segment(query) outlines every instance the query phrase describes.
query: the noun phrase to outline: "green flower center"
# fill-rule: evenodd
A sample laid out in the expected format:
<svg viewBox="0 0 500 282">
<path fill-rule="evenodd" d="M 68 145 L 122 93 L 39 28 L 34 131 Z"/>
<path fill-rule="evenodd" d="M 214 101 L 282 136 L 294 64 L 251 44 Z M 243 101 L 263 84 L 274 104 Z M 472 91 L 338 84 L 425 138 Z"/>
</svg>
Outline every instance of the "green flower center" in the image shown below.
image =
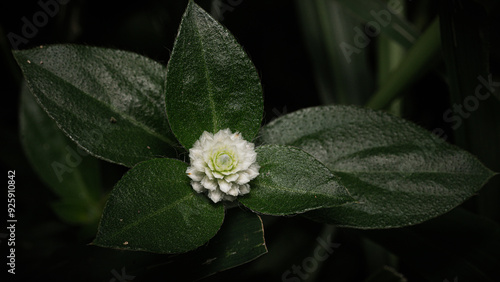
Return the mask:
<svg viewBox="0 0 500 282">
<path fill-rule="evenodd" d="M 224 151 L 220 151 L 215 153 L 214 157 L 212 160 L 215 169 L 220 172 L 230 171 L 234 166 L 236 162 L 235 161 L 233 154 L 231 154 L 231 152 Z"/>
</svg>

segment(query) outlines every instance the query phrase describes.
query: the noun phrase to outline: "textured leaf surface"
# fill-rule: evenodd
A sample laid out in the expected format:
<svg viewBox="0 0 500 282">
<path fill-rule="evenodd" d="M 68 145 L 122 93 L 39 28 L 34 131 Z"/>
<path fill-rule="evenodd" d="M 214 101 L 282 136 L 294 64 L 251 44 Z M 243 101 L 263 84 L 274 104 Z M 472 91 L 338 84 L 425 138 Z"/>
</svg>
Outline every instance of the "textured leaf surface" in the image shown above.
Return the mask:
<svg viewBox="0 0 500 282">
<path fill-rule="evenodd" d="M 319 160 L 340 178 L 340 182 L 358 202 L 311 212 L 307 215 L 318 220 L 349 227 L 366 228 L 387 228 L 415 224 L 449 211 L 477 192 L 493 174 L 475 158 L 466 152 L 441 140 L 430 133 L 402 119 L 380 112 L 355 107 L 339 106 L 330 106 L 304 109 L 278 119 L 263 128 L 261 142 L 268 144 L 285 144 L 299 147 Z"/>
<path fill-rule="evenodd" d="M 132 250 L 140 250 L 161 253 L 176 253 L 185 252 L 196 248 L 205 243 L 217 233 L 224 219 L 224 205 L 211 203 L 205 195 L 196 193 L 191 187 L 189 179 L 186 175 L 187 164 L 178 160 L 166 159 L 154 159 L 139 164 L 129 171 L 118 183 L 113 190 L 104 210 L 96 238 L 93 243 L 98 246 Z"/>
<path fill-rule="evenodd" d="M 322 164 L 310 155 L 297 148 L 282 146 L 270 145 L 256 148 L 257 161 L 261 167 L 259 176 L 250 183 L 251 189 L 250 193 L 239 198 L 241 203 L 253 210 L 261 213 L 273 215 L 283 215 L 301 213 L 309 210 L 340 205 L 353 201 L 346 189 L 339 183 L 339 179 Z"/>
<path fill-rule="evenodd" d="M 258 132 L 263 114 L 263 102 L 261 85 L 255 68 L 245 53 L 232 35 L 193 1 L 190 1 L 183 17 L 168 66 L 166 84 L 166 106 L 168 118 L 173 132 L 184 147 L 189 149 L 204 131 L 215 133 L 222 129 L 229 128 L 233 131 L 238 131 L 242 133 L 244 138 L 251 141 Z"/>
<path fill-rule="evenodd" d="M 184 280 L 196 280 L 237 266 L 255 259 L 263 254 L 267 253 L 262 222 L 259 216 L 253 213 L 236 208 L 228 210 L 222 226 L 218 233 L 205 245 L 196 250 L 171 259 L 168 263 L 161 264 L 156 267 L 157 271 L 150 273 L 151 279 L 165 276 L 174 271 L 178 271 L 181 269 L 186 269 Z"/>
<path fill-rule="evenodd" d="M 128 52 L 94 47 L 70 45 L 55 45 L 21 51 L 13 51 L 15 57 L 22 70 L 31 91 L 48 114 L 71 139 L 94 155 L 106 160 L 131 167 L 138 162 L 159 156 L 175 156 L 175 139 L 170 131 L 164 108 L 163 88 L 165 69 L 162 65 L 142 56 Z"/>
</svg>

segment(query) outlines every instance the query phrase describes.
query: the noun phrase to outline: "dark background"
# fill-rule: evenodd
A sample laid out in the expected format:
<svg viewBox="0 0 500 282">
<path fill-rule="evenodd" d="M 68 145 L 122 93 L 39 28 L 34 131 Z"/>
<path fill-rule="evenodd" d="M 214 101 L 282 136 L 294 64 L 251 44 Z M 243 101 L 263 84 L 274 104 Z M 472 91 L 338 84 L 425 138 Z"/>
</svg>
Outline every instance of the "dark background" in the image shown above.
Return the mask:
<svg viewBox="0 0 500 282">
<path fill-rule="evenodd" d="M 18 121 L 19 94 L 22 75 L 10 52 L 12 47 L 6 36 L 11 32 L 21 35 L 22 17 L 30 19 L 41 7 L 34 1 L 3 1 L 1 5 L 0 31 L 1 91 L 1 116 L 0 165 L 3 172 L 16 169 L 17 186 L 16 195 L 18 224 L 16 231 L 17 247 L 16 252 L 17 278 L 36 281 L 45 278 L 49 281 L 111 281 L 113 268 L 118 271 L 123 267 L 139 269 L 145 260 L 165 260 L 161 255 L 127 254 L 120 251 L 106 250 L 87 245 L 93 238 L 81 234 L 79 227 L 65 224 L 53 213 L 48 204 L 56 197 L 44 185 L 32 169 L 19 142 Z M 247 52 L 258 70 L 264 91 L 265 109 L 264 124 L 283 114 L 303 108 L 320 104 L 311 63 L 305 45 L 293 1 L 244 0 L 231 11 L 225 11 L 222 23 L 230 30 Z M 72 43 L 129 50 L 167 64 L 179 23 L 187 1 L 72 1 L 60 7 L 60 11 L 25 44 L 19 44 L 20 50 L 47 44 Z M 217 275 L 207 280 L 266 280 L 279 281 L 283 272 L 309 255 L 322 226 L 298 217 L 274 219 L 265 217 L 265 232 L 269 253 L 251 263 Z M 340 230 L 337 240 L 341 245 L 320 274 L 318 281 L 362 281 L 377 269 L 393 259 L 392 253 L 363 238 L 387 238 L 408 236 L 407 232 L 433 233 L 440 221 L 434 221 L 413 229 L 404 229 L 390 233 L 364 232 L 346 229 Z M 449 91 L 444 79 L 432 72 L 420 79 L 409 93 L 405 101 L 403 116 L 430 130 L 440 126 L 452 137 L 453 131 L 443 122 L 442 114 L 450 105 L 449 97 L 441 94 Z M 498 202 L 498 180 L 484 189 L 482 198 L 469 200 L 462 208 L 477 214 L 482 214 L 499 223 L 500 209 L 491 207 Z M 409 259 L 402 261 L 400 269 L 412 282 L 423 279 L 419 268 L 430 267 L 423 262 L 434 255 L 420 252 L 416 247 Z M 478 225 L 477 230 L 468 230 L 448 228 L 444 233 L 453 231 L 446 241 L 463 250 L 485 238 L 476 236 L 482 225 Z M 190 271 L 188 264 L 186 268 L 167 273 L 157 269 L 144 276 L 142 270 L 135 273 L 137 281 L 182 281 Z M 104 187 L 109 190 L 127 169 L 101 162 Z M 498 22 L 492 20 L 490 28 L 491 71 L 498 74 L 498 37 L 495 33 Z M 1 237 L 2 277 L 5 265 L 6 243 Z M 437 268 L 435 277 L 454 281 L 453 273 L 444 275 Z M 438 13 L 434 4 L 428 4 L 429 19 Z M 210 12 L 210 0 L 199 0 L 200 5 Z M 488 236 L 498 235 L 498 229 L 490 230 L 487 223 Z M 483 208 L 478 201 L 489 201 L 488 208 Z M 437 64 L 436 69 L 445 70 L 443 62 Z M 489 169 L 500 171 L 498 162 Z M 408 2 L 408 10 L 412 11 L 414 3 Z M 458 277 L 458 281 L 474 281 L 464 278 Z M 498 274 L 493 265 L 487 268 Z M 453 259 L 443 257 L 448 261 L 453 265 Z M 385 247 L 392 251 L 390 244 Z"/>
</svg>

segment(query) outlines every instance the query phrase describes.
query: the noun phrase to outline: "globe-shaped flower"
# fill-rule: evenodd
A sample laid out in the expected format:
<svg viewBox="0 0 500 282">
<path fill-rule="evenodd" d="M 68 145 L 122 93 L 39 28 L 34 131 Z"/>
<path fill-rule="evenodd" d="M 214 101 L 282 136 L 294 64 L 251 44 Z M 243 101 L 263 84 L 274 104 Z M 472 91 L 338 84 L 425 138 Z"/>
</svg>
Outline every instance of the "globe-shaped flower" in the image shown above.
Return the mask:
<svg viewBox="0 0 500 282">
<path fill-rule="evenodd" d="M 216 203 L 223 199 L 233 201 L 239 195 L 243 195 L 250 192 L 250 186 L 248 182 L 258 176 L 260 167 L 256 162 L 257 155 L 254 149 L 254 144 L 247 141 L 242 138 L 241 134 L 237 132 L 233 134 L 229 129 L 225 129 L 213 134 L 205 131 L 189 151 L 191 165 L 186 172 L 191 179 L 191 184 L 194 190 L 200 193 L 208 191 L 208 196 L 212 201 Z"/>
</svg>

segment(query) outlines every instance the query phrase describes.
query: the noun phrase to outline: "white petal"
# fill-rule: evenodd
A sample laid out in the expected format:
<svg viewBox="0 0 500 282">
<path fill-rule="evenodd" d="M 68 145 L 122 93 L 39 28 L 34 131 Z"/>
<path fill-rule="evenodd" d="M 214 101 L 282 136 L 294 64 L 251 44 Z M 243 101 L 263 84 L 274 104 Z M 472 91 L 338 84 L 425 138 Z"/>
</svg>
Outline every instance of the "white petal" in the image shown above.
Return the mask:
<svg viewBox="0 0 500 282">
<path fill-rule="evenodd" d="M 219 187 L 222 192 L 227 193 L 228 193 L 228 192 L 231 188 L 231 184 L 224 180 L 218 180 Z"/>
<path fill-rule="evenodd" d="M 255 178 L 259 175 L 259 171 L 260 167 L 257 163 L 253 163 L 246 172 L 251 180 Z"/>
<path fill-rule="evenodd" d="M 214 135 L 214 140 L 219 141 L 223 141 L 232 135 L 230 129 L 225 129 L 221 130 Z"/>
<path fill-rule="evenodd" d="M 232 134 L 230 138 L 232 139 L 230 140 L 241 140 L 242 138 L 242 136 L 240 132 L 234 132 L 236 133 Z"/>
<path fill-rule="evenodd" d="M 189 154 L 191 158 L 198 158 L 203 155 L 203 151 L 199 148 L 192 148 L 189 150 Z"/>
<path fill-rule="evenodd" d="M 235 184 L 232 184 L 231 187 L 232 188 L 228 191 L 227 192 L 228 195 L 234 196 L 238 196 L 239 194 L 239 185 Z"/>
<path fill-rule="evenodd" d="M 233 173 L 235 174 L 228 175 L 224 177 L 225 180 L 229 182 L 233 182 L 237 180 L 239 176 L 239 174 L 237 173 Z"/>
<path fill-rule="evenodd" d="M 205 176 L 202 180 L 201 183 L 202 186 L 209 190 L 215 190 L 217 187 L 217 182 L 214 180 L 212 180 Z"/>
<path fill-rule="evenodd" d="M 201 147 L 201 143 L 200 139 L 198 140 L 194 143 L 192 148 L 189 150 L 190 152 L 191 155 L 191 150 L 197 150 L 201 148 L 202 146 Z"/>
<path fill-rule="evenodd" d="M 192 181 L 191 184 L 194 190 L 199 193 L 204 192 L 206 189 L 198 182 Z"/>
<path fill-rule="evenodd" d="M 225 194 L 224 196 L 224 200 L 230 201 L 234 201 L 236 198 L 236 197 Z"/>
<path fill-rule="evenodd" d="M 200 143 L 203 143 L 208 141 L 212 141 L 214 139 L 214 135 L 213 134 L 206 131 L 205 130 L 202 134 L 202 136 L 200 138 Z"/>
<path fill-rule="evenodd" d="M 244 184 L 248 183 L 250 180 L 248 173 L 244 172 L 242 173 L 240 173 L 240 175 L 238 179 L 237 178 L 236 183 L 241 185 Z"/>
<path fill-rule="evenodd" d="M 225 195 L 219 190 L 208 191 L 208 197 L 215 203 L 219 202 L 223 197 Z"/>
<path fill-rule="evenodd" d="M 233 170 L 229 171 L 227 171 L 219 172 L 225 176 L 230 175 L 236 172 Z"/>
<path fill-rule="evenodd" d="M 243 184 L 245 185 L 240 185 L 239 189 L 240 193 L 240 195 L 244 195 L 249 193 L 250 191 L 250 185 L 248 184 Z"/>
<path fill-rule="evenodd" d="M 224 200 L 234 200 L 236 196 L 241 195 L 248 194 L 250 190 L 249 182 L 259 175 L 260 166 L 256 163 L 257 157 L 254 144 L 245 140 L 239 131 L 232 133 L 230 129 L 224 129 L 214 134 L 206 131 L 205 130 L 189 151 L 189 156 L 191 165 L 187 168 L 186 173 L 192 181 L 191 184 L 194 190 L 199 193 L 208 190 L 208 195 L 212 201 L 217 202 Z M 231 158 L 231 162 L 219 157 Z"/>
<path fill-rule="evenodd" d="M 204 170 L 206 176 L 211 180 L 215 179 L 214 178 L 212 171 L 208 168 L 206 167 Z"/>
<path fill-rule="evenodd" d="M 186 171 L 187 175 L 194 181 L 201 181 L 205 174 L 197 170 L 193 167 L 188 167 L 188 169 Z"/>
<path fill-rule="evenodd" d="M 206 167 L 206 163 L 202 160 L 198 159 L 191 161 L 191 166 L 192 166 L 198 170 L 200 171 L 204 171 L 205 167 Z"/>
<path fill-rule="evenodd" d="M 220 172 L 214 171 L 212 171 L 213 176 L 218 179 L 223 179 L 224 177 L 224 175 L 219 173 Z"/>
<path fill-rule="evenodd" d="M 238 163 L 237 170 L 242 171 L 242 170 L 246 170 L 250 167 L 253 162 L 244 156 L 243 156 L 241 161 Z"/>
</svg>

